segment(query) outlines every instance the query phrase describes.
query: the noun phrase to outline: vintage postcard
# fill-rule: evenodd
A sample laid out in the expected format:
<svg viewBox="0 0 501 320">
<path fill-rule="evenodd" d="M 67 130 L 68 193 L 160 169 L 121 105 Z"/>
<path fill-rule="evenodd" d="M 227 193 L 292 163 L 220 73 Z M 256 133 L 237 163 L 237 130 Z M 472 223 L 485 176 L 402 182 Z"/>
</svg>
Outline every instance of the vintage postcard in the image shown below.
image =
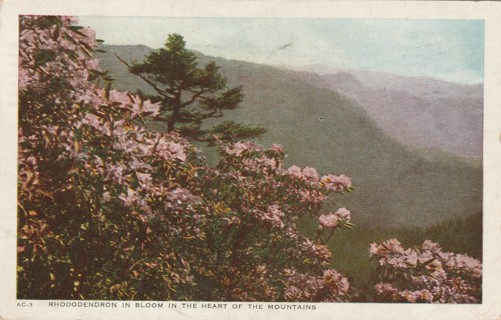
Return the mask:
<svg viewBox="0 0 501 320">
<path fill-rule="evenodd" d="M 498 2 L 322 1 L 108 1 L 5 1 L 1 4 L 2 64 L 1 118 L 2 124 L 2 194 L 0 319 L 211 319 L 223 317 L 242 319 L 270 318 L 319 319 L 497 319 L 501 318 L 500 209 L 501 112 L 499 107 L 501 78 L 501 6 Z"/>
</svg>

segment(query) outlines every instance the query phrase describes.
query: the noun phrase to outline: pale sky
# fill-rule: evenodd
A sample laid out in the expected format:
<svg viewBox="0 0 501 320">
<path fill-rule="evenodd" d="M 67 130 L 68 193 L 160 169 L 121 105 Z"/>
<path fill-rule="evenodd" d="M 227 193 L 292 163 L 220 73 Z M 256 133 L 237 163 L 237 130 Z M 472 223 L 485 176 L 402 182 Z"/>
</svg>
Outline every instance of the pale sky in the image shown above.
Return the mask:
<svg viewBox="0 0 501 320">
<path fill-rule="evenodd" d="M 412 76 L 426 76 L 450 81 L 474 84 L 483 82 L 484 66 L 484 20 L 414 20 L 392 19 L 260 18 L 198 18 L 140 17 L 80 17 L 80 25 L 92 27 L 97 33 L 97 38 L 105 40 L 105 44 L 143 44 L 153 48 L 163 47 L 168 34 L 175 33 L 181 34 L 185 38 L 188 48 L 199 51 L 208 55 L 272 65 L 303 66 L 313 64 L 321 64 L 334 68 L 339 68 L 380 71 Z"/>
</svg>

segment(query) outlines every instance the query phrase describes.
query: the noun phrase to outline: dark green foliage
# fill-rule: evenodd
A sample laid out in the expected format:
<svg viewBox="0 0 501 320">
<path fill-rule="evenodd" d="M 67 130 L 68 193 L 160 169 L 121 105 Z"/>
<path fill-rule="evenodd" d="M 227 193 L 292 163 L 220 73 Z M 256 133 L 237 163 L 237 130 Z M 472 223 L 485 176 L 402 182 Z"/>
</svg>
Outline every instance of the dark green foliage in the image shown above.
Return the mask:
<svg viewBox="0 0 501 320">
<path fill-rule="evenodd" d="M 211 134 L 219 137 L 221 140 L 226 141 L 244 140 L 259 136 L 265 133 L 266 129 L 262 128 L 262 127 L 237 123 L 233 121 L 226 121 L 214 126 L 210 131 Z"/>
</svg>

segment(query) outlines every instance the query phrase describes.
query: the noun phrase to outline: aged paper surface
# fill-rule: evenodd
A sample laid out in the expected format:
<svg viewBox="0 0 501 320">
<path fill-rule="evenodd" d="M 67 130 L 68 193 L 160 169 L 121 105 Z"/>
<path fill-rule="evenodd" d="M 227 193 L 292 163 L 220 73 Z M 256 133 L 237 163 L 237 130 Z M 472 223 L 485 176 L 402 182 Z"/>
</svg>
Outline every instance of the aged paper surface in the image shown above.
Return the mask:
<svg viewBox="0 0 501 320">
<path fill-rule="evenodd" d="M 189 319 L 214 319 L 222 317 L 241 319 L 271 318 L 298 319 L 501 319 L 501 248 L 499 244 L 501 233 L 501 172 L 498 167 L 501 162 L 501 105 L 501 41 L 501 4 L 496 2 L 453 2 L 369 1 L 365 2 L 321 1 L 149 1 L 142 2 L 128 1 L 22 1 L 12 0 L 1 3 L 0 31 L 2 40 L 1 113 L 0 137 L 2 149 L 0 170 L 2 187 L 1 200 L 3 221 L 0 225 L 0 319 Z M 484 39 L 485 47 L 483 75 L 484 91 L 483 152 L 483 270 L 482 304 L 465 304 L 455 305 L 380 303 L 314 303 L 314 310 L 291 310 L 269 309 L 267 302 L 254 304 L 229 302 L 222 308 L 202 308 L 202 301 L 173 307 L 167 302 L 131 302 L 126 308 L 121 301 L 101 302 L 91 301 L 86 305 L 68 300 L 66 306 L 54 305 L 57 300 L 16 300 L 16 239 L 17 117 L 18 15 L 69 15 L 94 17 L 107 16 L 192 18 L 197 17 L 260 18 L 360 19 L 484 20 Z"/>
</svg>

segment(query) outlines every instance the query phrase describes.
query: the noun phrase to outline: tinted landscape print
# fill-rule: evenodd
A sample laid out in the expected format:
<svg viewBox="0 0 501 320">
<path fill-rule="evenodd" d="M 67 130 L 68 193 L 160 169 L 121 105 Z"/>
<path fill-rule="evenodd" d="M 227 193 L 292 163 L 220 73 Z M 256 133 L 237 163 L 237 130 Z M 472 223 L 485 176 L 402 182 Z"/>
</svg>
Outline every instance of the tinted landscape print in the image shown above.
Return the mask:
<svg viewBox="0 0 501 320">
<path fill-rule="evenodd" d="M 19 57 L 18 188 L 18 241 L 17 294 L 19 299 L 65 299 L 183 301 L 345 302 L 482 303 L 482 182 L 484 21 L 478 20 L 403 20 L 111 17 L 20 16 Z"/>
</svg>

